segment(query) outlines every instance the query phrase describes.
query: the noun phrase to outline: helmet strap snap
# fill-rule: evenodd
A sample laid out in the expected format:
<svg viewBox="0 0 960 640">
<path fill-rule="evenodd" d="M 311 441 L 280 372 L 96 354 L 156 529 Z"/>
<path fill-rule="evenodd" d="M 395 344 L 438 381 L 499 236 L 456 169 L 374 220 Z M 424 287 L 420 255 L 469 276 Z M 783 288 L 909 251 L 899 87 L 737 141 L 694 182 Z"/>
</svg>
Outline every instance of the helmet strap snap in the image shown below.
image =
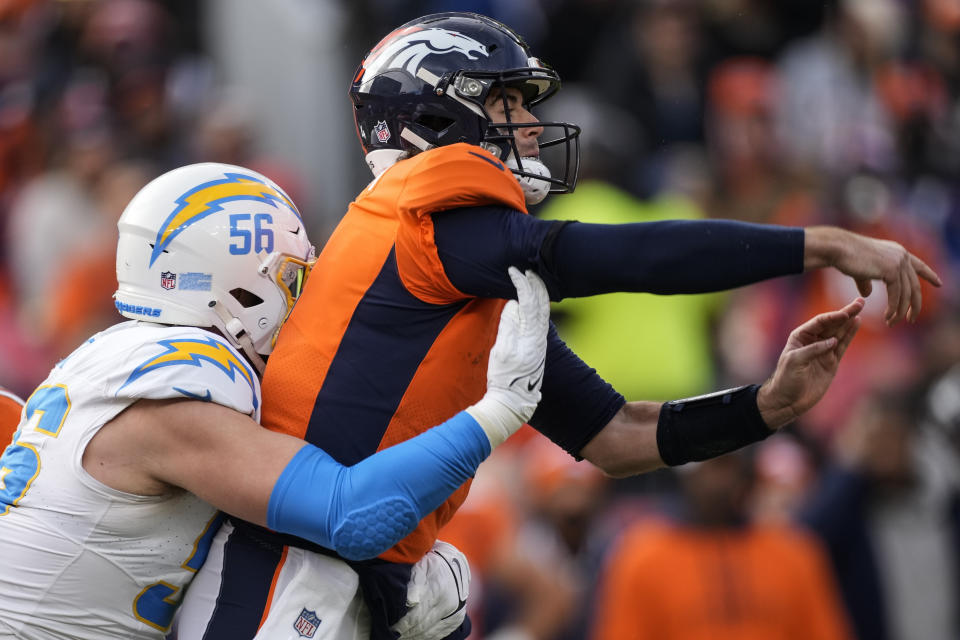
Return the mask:
<svg viewBox="0 0 960 640">
<path fill-rule="evenodd" d="M 259 374 L 263 374 L 265 367 L 265 361 L 256 351 L 253 343 L 247 331 L 239 319 L 230 315 L 224 304 L 218 300 L 214 300 L 211 306 L 221 320 L 227 334 L 225 337 L 229 339 L 237 346 L 241 348 L 251 363 L 257 370 Z"/>
</svg>

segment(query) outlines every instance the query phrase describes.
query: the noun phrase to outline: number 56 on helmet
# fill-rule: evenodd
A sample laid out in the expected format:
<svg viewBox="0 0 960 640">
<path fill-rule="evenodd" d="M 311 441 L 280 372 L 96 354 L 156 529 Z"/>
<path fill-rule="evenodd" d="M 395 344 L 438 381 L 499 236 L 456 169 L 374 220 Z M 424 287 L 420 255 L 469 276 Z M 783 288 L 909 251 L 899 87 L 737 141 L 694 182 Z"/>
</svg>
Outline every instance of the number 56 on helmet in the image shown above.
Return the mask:
<svg viewBox="0 0 960 640">
<path fill-rule="evenodd" d="M 114 296 L 116 309 L 128 318 L 166 324 L 215 328 L 244 353 L 262 373 L 263 357 L 271 352 L 280 328 L 300 294 L 315 260 L 315 251 L 308 238 L 299 211 L 282 189 L 263 175 L 242 167 L 213 163 L 193 164 L 167 172 L 146 185 L 130 202 L 118 222 L 117 276 L 119 287 Z"/>
</svg>

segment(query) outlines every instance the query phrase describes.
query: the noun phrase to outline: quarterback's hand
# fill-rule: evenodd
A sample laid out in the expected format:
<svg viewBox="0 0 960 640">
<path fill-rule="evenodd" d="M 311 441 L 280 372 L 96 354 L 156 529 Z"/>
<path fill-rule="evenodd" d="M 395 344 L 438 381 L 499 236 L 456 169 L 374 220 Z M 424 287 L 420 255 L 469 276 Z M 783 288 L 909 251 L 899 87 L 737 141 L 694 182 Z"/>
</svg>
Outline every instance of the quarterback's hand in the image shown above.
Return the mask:
<svg viewBox="0 0 960 640">
<path fill-rule="evenodd" d="M 407 614 L 392 626 L 393 631 L 399 633 L 399 640 L 441 640 L 458 628 L 466 617 L 466 602 L 468 598 L 471 575 L 466 557 L 454 545 L 438 540 L 426 555 L 413 566 L 407 589 Z"/>
<path fill-rule="evenodd" d="M 757 405 L 766 424 L 773 430 L 790 422 L 809 409 L 823 396 L 835 375 L 840 361 L 858 329 L 860 320 L 858 316 L 864 306 L 864 299 L 857 298 L 842 309 L 818 315 L 791 332 L 772 377 L 762 385 L 757 394 Z"/>
<path fill-rule="evenodd" d="M 805 231 L 804 269 L 832 266 L 855 280 L 860 294 L 865 297 L 871 295 L 873 279 L 883 281 L 886 285 L 888 301 L 884 319 L 889 326 L 905 318 L 915 322 L 920 311 L 922 299 L 920 277 L 938 287 L 942 284 L 938 275 L 925 263 L 896 242 L 872 238 L 834 227 L 811 227 Z"/>
<path fill-rule="evenodd" d="M 545 285 L 536 273 L 529 271 L 524 274 L 510 266 L 509 274 L 517 290 L 517 301 L 508 301 L 502 312 L 496 341 L 490 353 L 487 376 L 487 393 L 481 401 L 467 409 L 487 433 L 494 448 L 513 433 L 532 416 L 540 399 L 540 390 L 543 378 L 549 319 L 549 297 Z"/>
</svg>

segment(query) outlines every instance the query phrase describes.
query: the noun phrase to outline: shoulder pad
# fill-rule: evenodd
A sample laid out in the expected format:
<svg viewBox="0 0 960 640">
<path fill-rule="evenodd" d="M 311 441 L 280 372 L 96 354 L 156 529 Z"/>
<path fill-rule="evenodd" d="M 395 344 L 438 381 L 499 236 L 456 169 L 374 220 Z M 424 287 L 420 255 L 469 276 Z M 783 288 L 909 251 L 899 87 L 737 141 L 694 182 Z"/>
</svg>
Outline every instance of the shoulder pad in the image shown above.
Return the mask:
<svg viewBox="0 0 960 640">
<path fill-rule="evenodd" d="M 400 202 L 403 209 L 418 216 L 448 209 L 487 205 L 500 205 L 527 212 L 522 189 L 510 169 L 494 156 L 480 147 L 464 143 L 458 143 L 421 153 L 410 159 L 411 166 L 405 181 L 403 195 Z"/>
<path fill-rule="evenodd" d="M 210 332 L 195 328 L 173 327 L 163 331 L 153 331 L 144 336 L 145 340 L 133 349 L 116 387 L 115 395 L 143 399 L 194 399 L 214 402 L 248 414 L 260 412 L 260 385 L 255 371 L 238 352 L 222 338 Z"/>
</svg>

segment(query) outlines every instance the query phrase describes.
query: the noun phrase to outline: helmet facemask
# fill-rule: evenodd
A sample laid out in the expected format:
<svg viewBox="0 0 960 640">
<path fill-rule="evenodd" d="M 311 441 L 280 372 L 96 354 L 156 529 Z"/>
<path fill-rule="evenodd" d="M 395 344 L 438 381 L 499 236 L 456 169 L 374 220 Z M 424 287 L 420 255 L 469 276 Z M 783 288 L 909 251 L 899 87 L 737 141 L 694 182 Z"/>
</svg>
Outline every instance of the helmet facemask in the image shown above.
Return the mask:
<svg viewBox="0 0 960 640">
<path fill-rule="evenodd" d="M 354 104 L 357 131 L 371 170 L 377 175 L 401 158 L 436 147 L 463 142 L 484 147 L 512 169 L 531 203 L 529 185 L 542 195 L 574 191 L 579 163 L 579 126 L 560 122 L 525 123 L 510 121 L 505 89 L 514 88 L 521 91 L 523 108 L 531 109 L 551 96 L 561 87 L 557 73 L 530 55 L 527 46 L 515 32 L 499 22 L 478 14 L 453 12 L 428 16 L 410 22 L 390 34 L 368 54 L 355 75 L 349 95 Z M 522 157 L 514 135 L 532 127 L 542 128 L 537 156 Z M 487 98 L 498 93 L 504 101 L 505 118 L 493 123 L 487 108 Z"/>
<path fill-rule="evenodd" d="M 517 89 L 522 97 L 520 106 L 528 111 L 555 94 L 561 83 L 553 70 L 538 66 L 499 72 L 459 72 L 446 90 L 454 92 L 454 99 L 471 104 L 471 109 L 479 111 L 484 122 L 483 138 L 479 144 L 505 162 L 517 177 L 527 196 L 528 205 L 538 202 L 548 194 L 565 193 L 574 191 L 579 167 L 579 126 L 563 122 L 512 122 L 508 89 Z M 536 156 L 524 155 L 517 145 L 517 134 L 532 128 L 543 129 L 537 140 L 538 151 Z M 499 100 L 502 105 L 503 119 L 491 117 L 487 105 L 491 100 Z M 534 58 L 531 63 L 540 64 Z"/>
</svg>

